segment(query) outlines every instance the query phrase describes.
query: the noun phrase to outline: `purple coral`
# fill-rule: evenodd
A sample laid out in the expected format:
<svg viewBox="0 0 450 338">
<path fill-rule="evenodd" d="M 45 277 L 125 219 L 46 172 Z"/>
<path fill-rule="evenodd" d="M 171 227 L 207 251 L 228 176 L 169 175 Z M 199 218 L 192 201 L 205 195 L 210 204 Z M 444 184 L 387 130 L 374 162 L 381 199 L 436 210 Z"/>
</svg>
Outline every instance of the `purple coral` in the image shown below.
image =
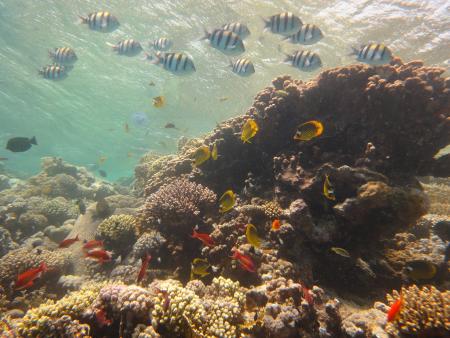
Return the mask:
<svg viewBox="0 0 450 338">
<path fill-rule="evenodd" d="M 183 179 L 175 179 L 172 183 L 164 185 L 156 192 L 148 196 L 143 211 L 143 215 L 144 219 L 147 224 L 153 224 L 157 223 L 162 225 L 162 230 L 174 227 L 185 227 L 189 228 L 195 225 L 205 211 L 214 206 L 216 199 L 215 193 L 206 187 L 196 183 Z"/>
</svg>

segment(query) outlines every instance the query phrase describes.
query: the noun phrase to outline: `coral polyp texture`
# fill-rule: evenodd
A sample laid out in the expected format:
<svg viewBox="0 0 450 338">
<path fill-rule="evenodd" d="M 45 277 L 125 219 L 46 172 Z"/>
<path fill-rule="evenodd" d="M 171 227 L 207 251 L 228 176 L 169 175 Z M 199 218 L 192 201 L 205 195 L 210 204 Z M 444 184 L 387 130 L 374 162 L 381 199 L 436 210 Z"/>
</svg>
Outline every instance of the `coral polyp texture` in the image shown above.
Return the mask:
<svg viewBox="0 0 450 338">
<path fill-rule="evenodd" d="M 450 291 L 440 291 L 433 286 L 418 287 L 416 284 L 408 287 L 403 287 L 400 292 L 394 290 L 392 294 L 388 294 L 387 299 L 390 306 L 402 296 L 402 306 L 397 318 L 386 324 L 386 331 L 393 336 L 398 337 L 408 337 L 412 336 L 425 337 L 448 337 L 450 330 Z"/>
<path fill-rule="evenodd" d="M 147 196 L 143 211 L 143 215 L 144 219 L 147 224 L 161 224 L 161 229 L 170 232 L 176 228 L 191 227 L 195 225 L 195 222 L 201 219 L 205 212 L 213 207 L 216 201 L 216 197 L 215 193 L 203 185 L 183 179 L 176 179 L 171 183 L 164 185 L 156 192 Z"/>
<path fill-rule="evenodd" d="M 113 249 L 125 248 L 132 245 L 136 239 L 138 227 L 138 221 L 134 216 L 122 214 L 120 215 L 113 215 L 104 220 L 97 228 L 95 236 L 100 240 L 104 240 L 106 246 Z"/>
</svg>

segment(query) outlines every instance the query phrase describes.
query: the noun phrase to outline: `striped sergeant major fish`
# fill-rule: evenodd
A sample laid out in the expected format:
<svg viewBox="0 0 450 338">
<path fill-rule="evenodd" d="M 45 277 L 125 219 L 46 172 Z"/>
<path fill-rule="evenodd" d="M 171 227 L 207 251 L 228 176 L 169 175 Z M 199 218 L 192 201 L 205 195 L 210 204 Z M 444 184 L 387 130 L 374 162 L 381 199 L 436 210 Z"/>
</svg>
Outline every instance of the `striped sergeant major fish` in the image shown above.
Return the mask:
<svg viewBox="0 0 450 338">
<path fill-rule="evenodd" d="M 108 43 L 106 44 L 112 47 L 113 51 L 117 52 L 119 55 L 134 56 L 140 53 L 143 49 L 140 43 L 137 41 L 133 39 L 126 39 L 119 42 L 116 45 Z"/>
<path fill-rule="evenodd" d="M 238 22 L 231 22 L 233 23 L 228 23 L 222 26 L 222 29 L 225 30 L 230 31 L 238 35 L 242 39 L 244 39 L 250 35 L 250 33 L 249 29 L 246 24 L 245 24 Z"/>
<path fill-rule="evenodd" d="M 234 32 L 222 29 L 215 29 L 210 33 L 205 30 L 205 35 L 203 39 L 208 39 L 213 47 L 227 54 L 239 54 L 244 52 L 245 48 L 242 39 Z"/>
<path fill-rule="evenodd" d="M 302 50 L 298 50 L 291 55 L 287 55 L 287 56 L 284 62 L 289 64 L 303 71 L 312 71 L 322 66 L 322 63 L 319 55 L 310 51 Z"/>
<path fill-rule="evenodd" d="M 146 54 L 146 58 L 154 64 L 161 65 L 164 69 L 169 71 L 176 75 L 185 75 L 197 71 L 192 60 L 189 56 L 183 53 L 178 52 L 174 52 L 164 53 L 159 51 L 153 56 Z"/>
<path fill-rule="evenodd" d="M 88 24 L 90 29 L 102 32 L 111 32 L 118 28 L 120 24 L 117 18 L 108 11 L 97 11 L 99 12 L 94 12 L 87 15 L 87 17 L 80 16 L 81 23 Z"/>
<path fill-rule="evenodd" d="M 170 49 L 172 47 L 173 43 L 172 41 L 167 38 L 163 37 L 155 40 L 151 43 L 151 46 L 156 50 L 162 51 L 166 51 Z"/>
<path fill-rule="evenodd" d="M 53 65 L 48 65 L 43 67 L 39 70 L 39 74 L 45 78 L 45 79 L 58 80 L 65 78 L 67 75 L 67 70 L 65 66 L 55 64 Z"/>
<path fill-rule="evenodd" d="M 55 62 L 59 64 L 71 64 L 77 61 L 77 57 L 73 49 L 69 47 L 62 47 L 58 48 L 55 48 L 51 50 L 49 50 L 49 57 Z"/>
<path fill-rule="evenodd" d="M 284 40 L 288 40 L 293 43 L 296 43 L 306 45 L 314 44 L 324 37 L 319 27 L 313 24 L 304 24 L 297 33 L 285 38 Z"/>
<path fill-rule="evenodd" d="M 388 63 L 392 60 L 392 53 L 390 49 L 383 44 L 373 43 L 361 46 L 360 49 L 353 48 L 351 55 L 356 55 L 358 61 L 366 63 L 372 65 L 380 65 Z"/>
<path fill-rule="evenodd" d="M 240 58 L 235 61 L 234 62 L 230 61 L 230 66 L 232 67 L 232 71 L 236 74 L 245 77 L 249 76 L 256 72 L 253 64 L 252 61 L 247 58 Z"/>
<path fill-rule="evenodd" d="M 290 12 L 282 12 L 284 13 L 277 14 L 265 19 L 263 18 L 265 25 L 265 29 L 270 29 L 272 33 L 284 35 L 288 36 L 293 34 L 300 30 L 302 23 L 301 19 L 297 16 Z"/>
</svg>

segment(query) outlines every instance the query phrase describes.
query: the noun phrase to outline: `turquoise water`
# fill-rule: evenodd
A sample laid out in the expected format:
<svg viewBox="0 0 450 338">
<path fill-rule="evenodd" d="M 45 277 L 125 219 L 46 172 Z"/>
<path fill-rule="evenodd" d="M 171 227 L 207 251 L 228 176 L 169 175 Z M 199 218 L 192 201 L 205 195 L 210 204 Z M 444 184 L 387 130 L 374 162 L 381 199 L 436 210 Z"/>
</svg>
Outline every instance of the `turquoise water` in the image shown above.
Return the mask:
<svg viewBox="0 0 450 338">
<path fill-rule="evenodd" d="M 320 72 L 304 73 L 282 63 L 284 56 L 280 51 L 290 52 L 301 47 L 281 41 L 281 37 L 264 31 L 262 18 L 288 9 L 300 16 L 305 23 L 314 23 L 321 28 L 325 36 L 320 42 L 307 48 L 320 54 L 324 65 L 322 69 L 355 62 L 349 54 L 350 47 L 371 41 L 384 42 L 403 60 L 423 59 L 429 65 L 448 66 L 450 45 L 450 6 L 448 1 L 316 1 L 88 1 L 74 0 L 68 1 L 0 0 L 0 145 L 15 136 L 36 136 L 39 145 L 24 153 L 12 153 L 1 147 L 0 156 L 10 158 L 5 164 L 9 170 L 25 174 L 32 174 L 38 171 L 41 156 L 59 156 L 70 162 L 85 166 L 98 163 L 100 156 L 108 157 L 102 166 L 111 180 L 123 176 L 131 176 L 139 156 L 148 151 L 163 153 L 176 152 L 178 139 L 182 136 L 195 137 L 211 130 L 217 122 L 244 113 L 251 103 L 257 91 L 270 84 L 270 80 L 281 73 L 307 80 Z M 106 43 L 115 43 L 124 38 L 136 38 L 148 49 L 147 42 L 162 36 L 170 37 L 174 42 L 173 49 L 186 52 L 193 57 L 198 72 L 186 77 L 177 77 L 158 67 L 141 60 L 141 56 L 131 58 L 115 55 Z M 204 28 L 212 29 L 230 21 L 241 21 L 249 25 L 251 36 L 245 40 L 246 52 L 242 55 L 252 58 L 257 72 L 249 78 L 241 78 L 232 73 L 228 66 L 229 58 L 199 39 L 204 35 Z M 44 65 L 51 63 L 47 56 L 48 48 L 69 46 L 75 49 L 79 61 L 64 81 L 47 81 L 38 76 L 37 70 Z M 97 10 L 109 10 L 119 19 L 121 26 L 113 33 L 101 33 L 89 30 L 87 26 L 79 24 L 77 17 Z M 145 112 L 150 120 L 148 128 L 134 127 L 129 116 L 138 111 Z M 164 95 L 167 101 L 166 106 L 158 109 L 152 106 L 152 97 Z M 162 128 L 168 122 L 173 122 L 180 130 Z M 124 124 L 129 123 L 130 131 L 125 133 Z"/>
</svg>

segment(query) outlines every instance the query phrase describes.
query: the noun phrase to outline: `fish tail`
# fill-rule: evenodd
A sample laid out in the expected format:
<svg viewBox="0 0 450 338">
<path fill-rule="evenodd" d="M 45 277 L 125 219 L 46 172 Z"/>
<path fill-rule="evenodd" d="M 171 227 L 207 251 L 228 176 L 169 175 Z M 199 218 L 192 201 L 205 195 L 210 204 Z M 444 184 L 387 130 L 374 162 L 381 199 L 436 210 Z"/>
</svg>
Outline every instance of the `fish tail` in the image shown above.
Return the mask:
<svg viewBox="0 0 450 338">
<path fill-rule="evenodd" d="M 264 23 L 264 31 L 266 31 L 270 28 L 271 24 L 271 21 L 269 19 L 262 17 L 261 18 Z"/>
<path fill-rule="evenodd" d="M 37 141 L 35 136 L 34 136 L 29 140 L 31 144 L 37 145 Z"/>
<path fill-rule="evenodd" d="M 205 27 L 204 30 L 204 35 L 201 39 L 200 37 L 200 41 L 205 40 L 210 38 L 211 34 Z"/>
<path fill-rule="evenodd" d="M 229 61 L 229 67 L 233 68 L 231 67 L 233 67 L 233 62 L 230 58 Z"/>
<path fill-rule="evenodd" d="M 88 22 L 88 18 L 84 17 L 80 15 L 78 15 L 79 19 L 79 23 L 82 24 L 87 24 Z"/>
<path fill-rule="evenodd" d="M 106 42 L 106 46 L 107 45 L 113 49 L 115 51 L 117 51 L 118 47 L 118 46 L 108 42 Z"/>
<path fill-rule="evenodd" d="M 48 267 L 45 262 L 42 262 L 40 265 L 40 267 L 41 271 L 45 272 L 48 271 Z"/>
<path fill-rule="evenodd" d="M 352 46 L 351 47 L 351 52 L 347 55 L 349 56 L 358 55 L 359 51 L 358 49 Z"/>
<path fill-rule="evenodd" d="M 52 58 L 55 56 L 55 52 L 53 50 L 49 49 L 48 51 L 48 55 L 51 59 Z"/>
</svg>

